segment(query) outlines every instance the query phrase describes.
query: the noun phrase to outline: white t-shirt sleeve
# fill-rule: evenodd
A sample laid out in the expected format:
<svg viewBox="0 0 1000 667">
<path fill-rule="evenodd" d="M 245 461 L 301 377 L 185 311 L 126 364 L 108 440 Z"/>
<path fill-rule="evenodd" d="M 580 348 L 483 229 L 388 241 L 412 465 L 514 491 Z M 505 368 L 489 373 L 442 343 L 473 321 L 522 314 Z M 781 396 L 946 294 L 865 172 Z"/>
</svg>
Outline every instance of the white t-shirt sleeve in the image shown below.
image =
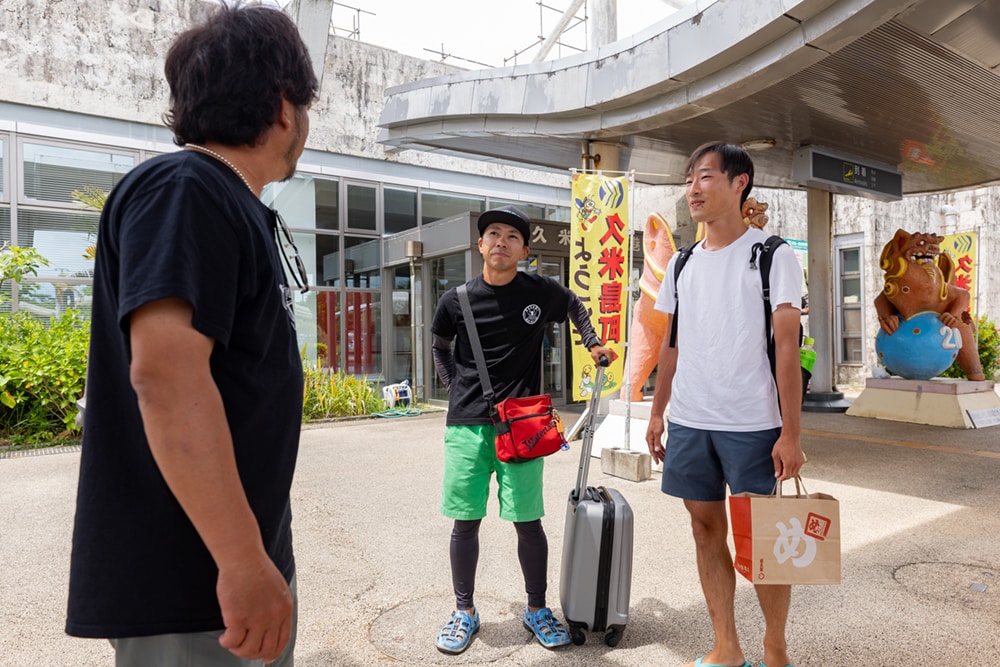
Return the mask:
<svg viewBox="0 0 1000 667">
<path fill-rule="evenodd" d="M 803 270 L 792 248 L 785 243 L 776 249 L 772 261 L 770 280 L 771 300 L 772 313 L 779 305 L 787 303 L 798 309 L 801 309 Z"/>
<path fill-rule="evenodd" d="M 676 252 L 669 260 L 662 279 L 657 298 L 654 304 L 655 310 L 669 314 L 673 314 L 675 309 L 674 274 L 674 268 L 680 252 Z"/>
</svg>

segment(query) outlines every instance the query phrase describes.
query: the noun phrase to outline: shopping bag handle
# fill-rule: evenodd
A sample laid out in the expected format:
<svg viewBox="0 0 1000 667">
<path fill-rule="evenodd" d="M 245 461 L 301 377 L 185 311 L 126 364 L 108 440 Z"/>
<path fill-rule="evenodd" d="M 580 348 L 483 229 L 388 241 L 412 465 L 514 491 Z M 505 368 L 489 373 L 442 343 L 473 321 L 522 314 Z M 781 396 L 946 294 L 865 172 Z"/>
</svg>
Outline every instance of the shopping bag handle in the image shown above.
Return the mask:
<svg viewBox="0 0 1000 667">
<path fill-rule="evenodd" d="M 796 489 L 796 497 L 803 497 L 808 496 L 808 492 L 803 481 L 798 474 L 794 478 Z M 782 497 L 782 480 L 776 479 L 774 488 L 771 493 L 772 496 L 778 497 Z"/>
</svg>

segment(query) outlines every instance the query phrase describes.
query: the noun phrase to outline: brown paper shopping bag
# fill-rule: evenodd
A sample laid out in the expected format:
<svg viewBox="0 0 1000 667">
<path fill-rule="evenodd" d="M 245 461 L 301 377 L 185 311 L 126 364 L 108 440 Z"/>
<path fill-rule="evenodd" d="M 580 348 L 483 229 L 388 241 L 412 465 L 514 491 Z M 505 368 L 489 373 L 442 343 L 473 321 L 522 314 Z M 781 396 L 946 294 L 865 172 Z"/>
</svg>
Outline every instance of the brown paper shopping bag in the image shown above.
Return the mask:
<svg viewBox="0 0 1000 667">
<path fill-rule="evenodd" d="M 839 584 L 841 579 L 840 529 L 839 502 L 828 494 L 807 492 L 800 479 L 796 478 L 796 495 L 781 495 L 780 482 L 772 495 L 741 493 L 730 496 L 731 521 L 736 553 L 734 564 L 736 570 L 754 584 Z"/>
</svg>

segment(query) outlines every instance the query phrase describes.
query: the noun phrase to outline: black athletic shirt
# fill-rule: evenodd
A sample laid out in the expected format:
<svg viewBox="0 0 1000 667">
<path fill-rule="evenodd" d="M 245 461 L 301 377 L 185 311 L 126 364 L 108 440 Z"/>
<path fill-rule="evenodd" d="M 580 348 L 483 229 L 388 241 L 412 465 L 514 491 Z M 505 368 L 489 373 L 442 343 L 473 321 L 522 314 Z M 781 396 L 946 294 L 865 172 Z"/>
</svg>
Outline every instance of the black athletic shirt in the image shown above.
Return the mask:
<svg viewBox="0 0 1000 667">
<path fill-rule="evenodd" d="M 67 633 L 83 637 L 121 637 L 223 629 L 216 593 L 217 568 L 200 538 L 166 485 L 150 453 L 129 375 L 129 315 L 141 305 L 169 297 L 182 298 L 194 307 L 193 327 L 216 341 L 210 360 L 212 374 L 221 394 L 232 435 L 240 478 L 262 533 L 265 549 L 288 581 L 294 573 L 289 492 L 298 448 L 303 379 L 288 288 L 274 236 L 274 216 L 230 169 L 213 158 L 190 150 L 155 157 L 134 169 L 113 189 L 101 217 L 96 258 L 85 422 L 70 574 Z"/>
<path fill-rule="evenodd" d="M 488 285 L 480 275 L 467 283 L 468 295 L 495 396 L 494 400 L 539 394 L 542 344 L 546 323 L 566 321 L 571 305 L 579 301 L 574 293 L 552 279 L 519 271 L 509 284 L 501 286 Z M 473 425 L 490 424 L 489 412 L 474 359 L 456 290 L 451 288 L 441 296 L 431 328 L 432 334 L 445 340 L 458 339 L 453 352 L 455 371 L 449 389 L 449 408 L 446 421 L 447 425 Z M 576 322 L 587 348 L 599 343 L 589 320 Z"/>
</svg>

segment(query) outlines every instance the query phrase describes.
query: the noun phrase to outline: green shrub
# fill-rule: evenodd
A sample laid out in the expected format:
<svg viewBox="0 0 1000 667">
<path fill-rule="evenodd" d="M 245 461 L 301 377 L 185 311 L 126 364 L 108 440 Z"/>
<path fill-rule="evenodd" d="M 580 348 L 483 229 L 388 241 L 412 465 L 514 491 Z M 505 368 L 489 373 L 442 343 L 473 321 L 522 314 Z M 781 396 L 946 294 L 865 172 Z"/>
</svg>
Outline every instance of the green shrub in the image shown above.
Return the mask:
<svg viewBox="0 0 1000 667">
<path fill-rule="evenodd" d="M 385 406 L 383 400 L 366 378 L 360 378 L 341 372 L 322 368 L 318 365 L 307 364 L 304 368 L 305 383 L 304 390 L 303 416 L 305 420 L 374 414 L 383 410 Z"/>
<path fill-rule="evenodd" d="M 980 361 L 985 375 L 987 379 L 995 379 L 1000 368 L 1000 335 L 994 322 L 986 316 L 981 316 L 977 318 L 978 330 L 978 345 Z M 966 379 L 966 374 L 956 362 L 940 376 L 949 378 Z"/>
<path fill-rule="evenodd" d="M 46 321 L 34 318 L 28 313 L 20 311 L 0 315 L 0 400 L 0 438 L 21 444 L 39 444 L 48 443 L 78 430 L 74 422 L 78 410 L 75 402 L 83 395 L 90 324 L 75 311 L 67 311 L 60 316 Z"/>
</svg>

